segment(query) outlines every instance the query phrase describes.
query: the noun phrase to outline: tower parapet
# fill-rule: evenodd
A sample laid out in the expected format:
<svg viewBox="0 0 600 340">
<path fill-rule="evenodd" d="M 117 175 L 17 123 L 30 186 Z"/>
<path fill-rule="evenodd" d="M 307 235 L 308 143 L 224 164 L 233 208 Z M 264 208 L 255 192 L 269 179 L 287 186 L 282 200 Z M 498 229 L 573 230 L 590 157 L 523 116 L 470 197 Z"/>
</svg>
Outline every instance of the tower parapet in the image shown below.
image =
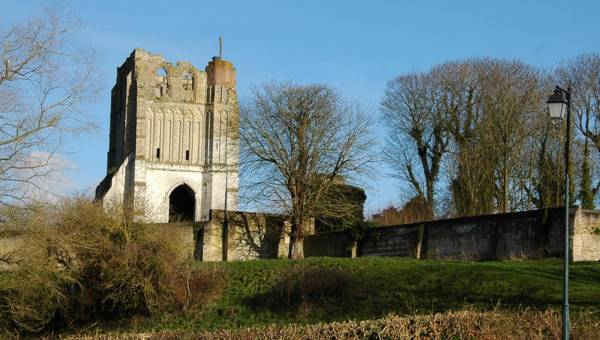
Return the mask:
<svg viewBox="0 0 600 340">
<path fill-rule="evenodd" d="M 235 88 L 236 82 L 236 71 L 231 62 L 223 60 L 219 57 L 213 57 L 212 61 L 210 61 L 205 69 L 207 75 L 208 81 L 209 86 L 223 86 L 229 88 Z"/>
</svg>

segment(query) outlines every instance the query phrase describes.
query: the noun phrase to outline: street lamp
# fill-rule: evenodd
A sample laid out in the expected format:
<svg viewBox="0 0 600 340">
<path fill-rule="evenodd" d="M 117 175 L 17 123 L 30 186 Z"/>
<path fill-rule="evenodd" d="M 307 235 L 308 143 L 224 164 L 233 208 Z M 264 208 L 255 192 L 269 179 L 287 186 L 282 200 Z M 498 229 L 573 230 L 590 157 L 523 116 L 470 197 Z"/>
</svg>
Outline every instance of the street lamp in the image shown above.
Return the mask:
<svg viewBox="0 0 600 340">
<path fill-rule="evenodd" d="M 568 296 L 569 282 L 569 238 L 570 234 L 569 229 L 569 181 L 570 137 L 570 120 L 571 88 L 570 84 L 566 90 L 556 85 L 554 94 L 550 96 L 547 102 L 550 116 L 554 121 L 560 121 L 566 117 L 566 132 L 565 155 L 565 191 L 564 195 L 565 213 L 564 248 L 564 263 L 563 286 L 563 300 L 562 317 L 563 315 L 562 339 L 569 340 L 569 335 L 570 325 Z"/>
</svg>

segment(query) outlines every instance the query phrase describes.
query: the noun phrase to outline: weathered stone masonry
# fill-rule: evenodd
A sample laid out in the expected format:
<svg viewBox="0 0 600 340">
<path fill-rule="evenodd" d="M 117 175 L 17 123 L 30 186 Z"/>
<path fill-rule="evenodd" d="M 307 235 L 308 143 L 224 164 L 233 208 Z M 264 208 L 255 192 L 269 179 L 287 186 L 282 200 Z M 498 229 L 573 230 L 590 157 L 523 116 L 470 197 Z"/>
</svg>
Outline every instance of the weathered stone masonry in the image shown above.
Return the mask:
<svg viewBox="0 0 600 340">
<path fill-rule="evenodd" d="M 146 209 L 148 222 L 166 222 L 176 220 L 208 221 L 210 209 L 236 209 L 237 200 L 239 149 L 236 134 L 238 116 L 236 88 L 236 71 L 230 62 L 214 56 L 203 71 L 186 62 L 178 62 L 175 66 L 167 62 L 159 55 L 152 54 L 137 48 L 117 71 L 117 81 L 112 91 L 109 148 L 107 156 L 107 174 L 96 190 L 96 198 L 107 204 L 131 202 Z"/>
<path fill-rule="evenodd" d="M 355 240 L 346 232 L 307 236 L 305 243 L 305 256 L 329 256 L 350 257 L 354 248 L 357 256 L 401 256 L 428 259 L 451 259 L 474 260 L 536 258 L 562 256 L 564 240 L 564 208 L 552 208 L 521 212 L 449 219 L 402 225 L 372 228 L 362 240 Z M 575 206 L 571 211 L 570 222 L 571 254 L 573 261 L 600 261 L 600 212 L 581 209 Z"/>
<path fill-rule="evenodd" d="M 449 219 L 402 225 L 371 228 L 363 239 L 356 241 L 348 231 L 306 236 L 304 243 L 305 256 L 353 257 L 358 256 L 397 256 L 430 259 L 485 260 L 502 259 L 531 259 L 563 256 L 564 208 L 552 208 L 521 212 Z M 225 212 L 221 210 L 212 210 L 210 221 L 197 223 L 194 228 L 189 227 L 186 249 L 194 249 L 195 259 L 205 261 L 224 261 L 287 257 L 289 245 L 289 226 L 282 215 L 229 211 L 225 221 Z M 574 261 L 600 261 L 600 212 L 581 209 L 575 206 L 571 211 L 571 256 Z"/>
<path fill-rule="evenodd" d="M 234 211 L 211 210 L 209 214 L 209 221 L 186 223 L 172 223 L 156 224 L 150 227 L 158 228 L 180 243 L 180 248 L 187 257 L 202 261 L 222 261 L 283 258 L 287 257 L 289 248 L 289 238 L 290 226 L 281 215 Z"/>
<path fill-rule="evenodd" d="M 210 215 L 210 221 L 205 223 L 202 229 L 197 231 L 196 244 L 196 259 L 204 261 L 224 261 L 239 260 L 284 258 L 288 256 L 290 226 L 281 215 L 265 214 L 250 212 L 233 211 L 211 210 Z"/>
</svg>

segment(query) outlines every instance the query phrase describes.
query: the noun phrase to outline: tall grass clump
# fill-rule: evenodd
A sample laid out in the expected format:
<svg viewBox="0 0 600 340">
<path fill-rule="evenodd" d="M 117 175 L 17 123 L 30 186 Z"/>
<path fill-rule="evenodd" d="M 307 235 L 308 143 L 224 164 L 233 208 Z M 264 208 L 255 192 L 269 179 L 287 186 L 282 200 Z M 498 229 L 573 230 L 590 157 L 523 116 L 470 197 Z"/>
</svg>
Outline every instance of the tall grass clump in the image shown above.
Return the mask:
<svg viewBox="0 0 600 340">
<path fill-rule="evenodd" d="M 195 307 L 206 301 L 223 290 L 225 279 L 223 272 L 216 269 L 190 267 L 178 253 L 179 240 L 158 235 L 156 230 L 138 221 L 139 211 L 114 207 L 106 211 L 99 205 L 87 199 L 77 198 L 64 201 L 51 209 L 45 208 L 31 209 L 28 213 L 5 217 L 3 223 L 16 223 L 26 226 L 22 245 L 11 254 L 9 268 L 0 273 L 0 329 L 28 334 L 57 329 L 79 323 L 94 320 L 124 320 L 137 315 L 148 316 L 175 312 Z"/>
</svg>

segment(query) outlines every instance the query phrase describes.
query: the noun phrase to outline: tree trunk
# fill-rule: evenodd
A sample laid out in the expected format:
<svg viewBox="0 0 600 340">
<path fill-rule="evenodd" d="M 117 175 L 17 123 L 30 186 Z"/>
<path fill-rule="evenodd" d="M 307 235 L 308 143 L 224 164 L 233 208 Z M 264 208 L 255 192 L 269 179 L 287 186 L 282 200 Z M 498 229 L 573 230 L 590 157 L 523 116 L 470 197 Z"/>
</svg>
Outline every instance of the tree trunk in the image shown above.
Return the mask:
<svg viewBox="0 0 600 340">
<path fill-rule="evenodd" d="M 503 184 L 502 182 L 503 188 L 502 209 L 502 213 L 507 213 L 508 211 L 508 203 L 509 197 L 508 193 L 509 187 L 509 174 L 508 161 L 508 157 L 505 155 L 504 163 L 503 168 L 504 166 L 503 173 Z"/>
<path fill-rule="evenodd" d="M 290 241 L 288 259 L 300 259 L 304 258 L 304 249 L 303 245 L 304 237 L 304 219 L 295 217 L 297 218 L 292 218 L 293 222 L 292 223 L 290 237 Z"/>
<path fill-rule="evenodd" d="M 295 237 L 294 238 L 290 240 L 290 259 L 300 259 L 304 258 L 304 251 L 303 242 L 304 242 L 303 238 Z"/>
<path fill-rule="evenodd" d="M 589 158 L 589 150 L 588 139 L 589 138 L 585 137 L 584 149 L 583 151 L 582 172 L 580 184 L 581 188 L 580 192 L 581 198 L 581 204 L 583 209 L 595 209 L 594 199 L 594 195 L 592 187 L 591 172 Z"/>
<path fill-rule="evenodd" d="M 294 238 L 294 240 L 290 240 L 291 244 L 290 245 L 290 257 L 292 260 L 303 259 L 304 257 L 304 239 L 302 238 Z"/>
</svg>

